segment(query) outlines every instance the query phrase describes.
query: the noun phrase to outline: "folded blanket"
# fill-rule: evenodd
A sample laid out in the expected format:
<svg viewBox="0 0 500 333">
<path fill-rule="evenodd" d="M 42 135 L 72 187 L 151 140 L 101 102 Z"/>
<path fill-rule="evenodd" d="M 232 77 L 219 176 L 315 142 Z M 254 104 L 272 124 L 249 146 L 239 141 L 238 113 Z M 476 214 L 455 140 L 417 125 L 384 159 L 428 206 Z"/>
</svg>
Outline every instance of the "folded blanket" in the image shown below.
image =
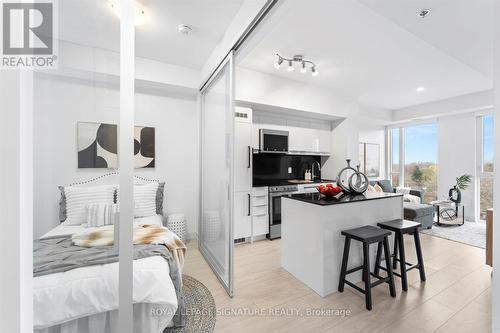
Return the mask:
<svg viewBox="0 0 500 333">
<path fill-rule="evenodd" d="M 180 240 L 178 236 L 165 227 L 157 225 L 152 225 L 144 224 L 133 227 L 133 245 L 143 245 L 147 244 L 152 245 L 164 245 L 173 256 L 180 270 L 183 268 L 186 249 L 185 244 Z M 109 246 L 114 244 L 114 226 L 101 227 L 98 231 L 85 232 L 73 234 L 72 239 L 73 244 L 77 246 L 91 248 L 89 247 Z"/>
</svg>

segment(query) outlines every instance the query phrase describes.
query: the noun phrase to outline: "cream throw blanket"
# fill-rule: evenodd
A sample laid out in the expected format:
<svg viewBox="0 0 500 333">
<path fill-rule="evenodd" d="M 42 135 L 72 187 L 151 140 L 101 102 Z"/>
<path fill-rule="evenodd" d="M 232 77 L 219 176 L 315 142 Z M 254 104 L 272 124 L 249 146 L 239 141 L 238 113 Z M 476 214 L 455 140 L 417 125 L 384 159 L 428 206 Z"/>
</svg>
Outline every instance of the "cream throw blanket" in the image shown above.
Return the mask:
<svg viewBox="0 0 500 333">
<path fill-rule="evenodd" d="M 184 243 L 180 240 L 178 236 L 165 227 L 157 225 L 142 224 L 133 226 L 133 244 L 138 245 L 143 245 L 147 244 L 152 245 L 164 245 L 169 251 L 173 255 L 174 259 L 177 263 L 179 268 L 182 269 L 184 262 L 186 250 L 187 249 Z M 90 231 L 81 233 L 77 233 L 72 236 L 72 243 L 77 246 L 84 247 L 110 246 L 114 244 L 114 226 L 105 226 L 96 231 Z"/>
</svg>

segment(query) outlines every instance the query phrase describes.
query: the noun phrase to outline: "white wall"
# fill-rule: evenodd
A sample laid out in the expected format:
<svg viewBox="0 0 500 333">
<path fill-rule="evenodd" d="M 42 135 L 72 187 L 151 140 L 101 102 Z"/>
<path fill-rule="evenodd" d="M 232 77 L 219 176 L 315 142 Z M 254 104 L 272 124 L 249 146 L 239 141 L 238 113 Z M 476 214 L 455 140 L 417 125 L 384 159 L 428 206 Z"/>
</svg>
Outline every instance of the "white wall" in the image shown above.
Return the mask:
<svg viewBox="0 0 500 333">
<path fill-rule="evenodd" d="M 35 205 L 34 237 L 38 237 L 58 224 L 58 206 L 59 196 L 58 185 L 66 185 L 75 181 L 89 179 L 109 171 L 100 169 L 83 170 L 77 168 L 76 125 L 78 121 L 85 121 L 118 123 L 119 111 L 119 91 L 112 85 L 100 84 L 95 82 L 43 75 L 37 75 L 35 82 L 35 160 L 34 191 Z M 152 170 L 137 170 L 138 175 L 166 181 L 164 213 L 181 212 L 187 215 L 189 232 L 195 232 L 199 203 L 195 194 L 198 187 L 198 139 L 198 119 L 197 102 L 192 98 L 157 92 L 153 93 L 136 92 L 136 124 L 156 127 L 156 168 Z"/>
<path fill-rule="evenodd" d="M 448 191 L 455 183 L 455 178 L 464 174 L 476 175 L 476 119 L 474 113 L 470 113 L 438 118 L 438 185 L 438 199 L 448 198 Z M 467 190 L 462 192 L 462 201 L 465 206 L 466 220 L 475 221 L 475 190 L 476 182 L 474 177 L 473 183 Z"/>
</svg>

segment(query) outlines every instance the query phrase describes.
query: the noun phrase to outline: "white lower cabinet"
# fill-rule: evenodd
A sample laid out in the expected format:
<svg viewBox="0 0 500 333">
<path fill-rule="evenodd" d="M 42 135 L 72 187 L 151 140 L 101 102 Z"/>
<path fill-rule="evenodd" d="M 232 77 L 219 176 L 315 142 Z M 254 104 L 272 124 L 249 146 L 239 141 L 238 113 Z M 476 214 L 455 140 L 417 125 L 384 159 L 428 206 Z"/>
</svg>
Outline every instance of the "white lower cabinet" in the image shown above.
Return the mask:
<svg viewBox="0 0 500 333">
<path fill-rule="evenodd" d="M 238 239 L 250 237 L 252 236 L 252 215 L 251 192 L 247 191 L 248 192 L 235 192 L 234 201 L 234 228 L 233 233 L 234 239 Z"/>
<path fill-rule="evenodd" d="M 253 238 L 265 235 L 269 233 L 269 225 L 268 202 L 268 187 L 254 187 L 252 190 L 252 221 L 253 229 L 252 234 Z"/>
</svg>

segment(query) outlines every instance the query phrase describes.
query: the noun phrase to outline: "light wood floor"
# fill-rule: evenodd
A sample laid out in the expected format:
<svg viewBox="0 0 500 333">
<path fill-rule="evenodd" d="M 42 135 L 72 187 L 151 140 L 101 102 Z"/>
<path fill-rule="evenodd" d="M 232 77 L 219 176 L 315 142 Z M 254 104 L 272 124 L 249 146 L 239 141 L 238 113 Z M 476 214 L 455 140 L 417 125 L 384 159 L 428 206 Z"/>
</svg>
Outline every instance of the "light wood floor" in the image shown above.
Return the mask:
<svg viewBox="0 0 500 333">
<path fill-rule="evenodd" d="M 217 317 L 216 332 L 340 332 L 344 333 L 353 332 L 418 332 L 489 333 L 491 323 L 491 269 L 484 265 L 484 250 L 455 242 L 421 234 L 427 281 L 421 284 L 416 269 L 409 274 L 411 284 L 407 293 L 403 294 L 397 277 L 397 298 L 391 298 L 386 284 L 379 285 L 373 291 L 374 308 L 371 312 L 365 309 L 363 296 L 347 286 L 344 293 L 336 293 L 323 298 L 297 280 L 280 266 L 280 240 L 265 241 L 235 246 L 235 298 L 229 298 L 204 260 L 193 240 L 189 243 L 184 273 L 192 276 L 204 283 L 213 294 L 218 310 L 225 313 Z M 297 316 L 295 310 L 304 315 L 308 309 L 343 309 L 351 311 L 348 316 Z M 415 262 L 413 242 L 407 238 L 406 244 L 408 260 Z M 250 313 L 256 309 L 268 310 L 268 315 Z M 228 309 L 233 309 L 234 315 L 227 314 Z M 285 314 L 278 311 L 290 311 Z"/>
</svg>

